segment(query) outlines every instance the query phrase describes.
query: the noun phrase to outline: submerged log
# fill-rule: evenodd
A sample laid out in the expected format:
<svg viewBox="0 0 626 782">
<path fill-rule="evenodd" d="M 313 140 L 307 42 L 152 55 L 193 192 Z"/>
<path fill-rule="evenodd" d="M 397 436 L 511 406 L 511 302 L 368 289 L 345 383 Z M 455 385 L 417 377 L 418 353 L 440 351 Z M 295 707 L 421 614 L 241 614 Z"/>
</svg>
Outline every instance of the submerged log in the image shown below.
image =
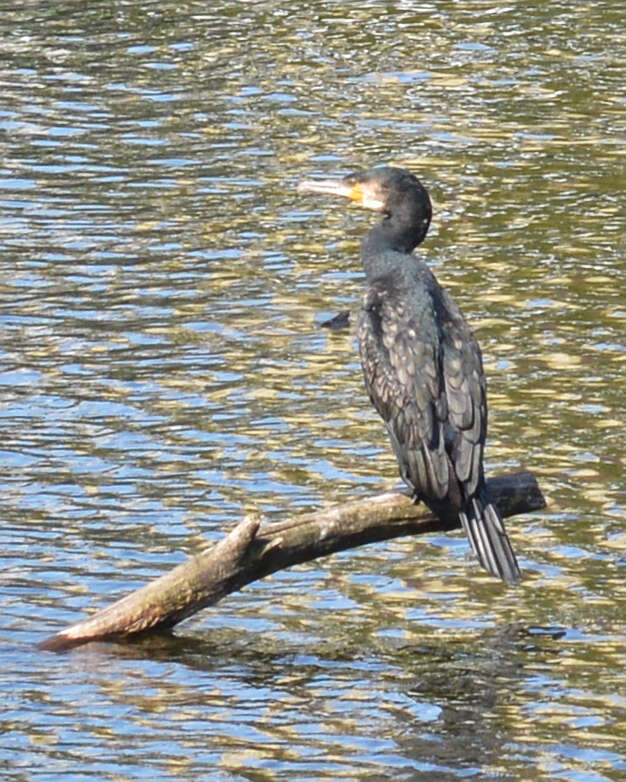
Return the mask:
<svg viewBox="0 0 626 782">
<path fill-rule="evenodd" d="M 205 607 L 216 603 L 226 595 L 279 570 L 353 547 L 406 535 L 415 535 L 450 530 L 453 526 L 442 523 L 424 505 L 415 505 L 405 493 L 393 491 L 332 507 L 279 523 L 261 523 L 257 517 L 246 517 L 219 542 L 179 565 L 169 572 L 86 619 L 71 626 L 40 643 L 39 648 L 52 651 L 62 651 L 91 641 L 119 639 L 151 630 L 170 628 Z M 519 472 L 488 479 L 488 489 L 504 518 L 545 508 L 545 501 L 534 476 L 528 472 Z"/>
</svg>

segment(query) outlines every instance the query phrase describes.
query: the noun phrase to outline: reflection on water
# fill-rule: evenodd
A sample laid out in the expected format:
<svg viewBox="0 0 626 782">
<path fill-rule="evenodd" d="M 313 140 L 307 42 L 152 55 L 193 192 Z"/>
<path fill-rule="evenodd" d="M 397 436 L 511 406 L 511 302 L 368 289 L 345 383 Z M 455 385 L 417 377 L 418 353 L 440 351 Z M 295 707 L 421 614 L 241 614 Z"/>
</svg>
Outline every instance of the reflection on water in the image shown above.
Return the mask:
<svg viewBox="0 0 626 782">
<path fill-rule="evenodd" d="M 14 779 L 136 777 L 242 779 L 518 779 L 617 780 L 626 770 L 620 724 L 623 719 L 624 537 L 623 375 L 625 303 L 619 141 L 622 20 L 611 4 L 363 3 L 155 3 L 16 3 L 2 11 L 0 209 L 0 370 L 2 553 L 2 765 Z M 59 658 L 33 651 L 35 641 L 171 567 L 245 513 L 257 509 L 271 518 L 366 494 L 396 479 L 396 467 L 379 420 L 365 398 L 352 333 L 317 329 L 322 319 L 357 306 L 362 285 L 357 243 L 372 216 L 302 200 L 294 186 L 303 175 L 336 173 L 382 161 L 409 165 L 428 183 L 435 205 L 434 225 L 422 251 L 478 331 L 490 381 L 490 470 L 530 467 L 550 498 L 548 511 L 509 524 L 527 577 L 520 590 L 505 590 L 466 560 L 467 543 L 459 536 L 397 541 L 360 549 L 274 576 L 186 623 L 176 634 L 129 645 L 93 645 Z"/>
</svg>

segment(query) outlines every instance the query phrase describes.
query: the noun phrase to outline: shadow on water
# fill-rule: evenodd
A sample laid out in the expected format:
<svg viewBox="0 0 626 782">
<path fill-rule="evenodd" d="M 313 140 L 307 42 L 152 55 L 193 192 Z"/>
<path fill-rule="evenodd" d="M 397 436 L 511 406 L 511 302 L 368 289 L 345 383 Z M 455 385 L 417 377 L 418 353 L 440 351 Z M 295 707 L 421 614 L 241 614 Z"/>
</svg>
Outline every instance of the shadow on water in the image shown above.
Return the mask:
<svg viewBox="0 0 626 782">
<path fill-rule="evenodd" d="M 147 661 L 160 664 L 166 678 L 183 682 L 189 670 L 207 684 L 195 694 L 186 690 L 181 709 L 204 703 L 207 716 L 225 699 L 231 709 L 240 709 L 243 721 L 263 732 L 267 704 L 275 703 L 293 751 L 301 751 L 299 744 L 307 733 L 328 732 L 329 723 L 340 722 L 351 707 L 358 710 L 358 733 L 364 742 L 387 741 L 386 752 L 400 778 L 428 779 L 435 772 L 440 780 L 457 779 L 460 774 L 481 772 L 481 779 L 499 779 L 502 748 L 518 744 L 523 730 L 525 681 L 535 670 L 555 665 L 564 648 L 559 642 L 568 632 L 563 628 L 538 628 L 512 624 L 481 632 L 469 640 L 449 638 L 416 644 L 372 645 L 371 639 L 329 643 L 304 650 L 259 634 L 236 631 L 211 632 L 210 637 L 157 634 L 123 644 L 92 644 L 80 653 L 84 665 L 98 669 L 100 658 L 126 663 Z M 364 754 L 363 762 L 384 768 L 385 759 Z M 211 687 L 228 679 L 228 692 L 217 697 Z M 394 722 L 393 739 L 387 728 L 391 714 Z M 207 743 L 220 742 L 220 736 L 207 736 Z M 135 702 L 132 693 L 125 692 L 126 703 Z M 171 707 L 170 688 L 162 693 Z"/>
</svg>

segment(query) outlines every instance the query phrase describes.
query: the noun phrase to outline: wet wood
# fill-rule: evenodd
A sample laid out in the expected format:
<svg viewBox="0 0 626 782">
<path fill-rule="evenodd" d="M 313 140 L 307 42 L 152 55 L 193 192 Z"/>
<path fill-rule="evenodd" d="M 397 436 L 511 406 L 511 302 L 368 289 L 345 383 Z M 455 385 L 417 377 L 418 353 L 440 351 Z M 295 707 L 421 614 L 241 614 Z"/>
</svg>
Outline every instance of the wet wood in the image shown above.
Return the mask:
<svg viewBox="0 0 626 782">
<path fill-rule="evenodd" d="M 418 535 L 451 529 L 435 518 L 424 505 L 415 505 L 403 492 L 394 491 L 335 506 L 279 523 L 262 523 L 256 517 L 246 517 L 219 542 L 178 566 L 168 573 L 114 603 L 110 606 L 50 637 L 39 645 L 42 650 L 61 651 L 95 640 L 118 639 L 158 629 L 170 628 L 205 607 L 216 603 L 226 595 L 279 570 L 353 547 L 406 535 Z M 519 472 L 490 479 L 487 485 L 504 518 L 545 508 L 545 501 L 533 474 L 526 472 Z"/>
</svg>

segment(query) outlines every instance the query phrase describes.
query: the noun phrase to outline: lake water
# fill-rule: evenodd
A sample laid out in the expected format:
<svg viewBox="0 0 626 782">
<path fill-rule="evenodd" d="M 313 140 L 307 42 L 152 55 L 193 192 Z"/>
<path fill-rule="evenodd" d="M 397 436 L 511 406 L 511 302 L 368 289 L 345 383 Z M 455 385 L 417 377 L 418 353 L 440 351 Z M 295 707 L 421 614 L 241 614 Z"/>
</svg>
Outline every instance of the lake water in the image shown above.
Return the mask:
<svg viewBox="0 0 626 782">
<path fill-rule="evenodd" d="M 625 401 L 626 315 L 624 240 L 624 23 L 617 3 L 601 2 L 241 2 L 15 2 L 0 13 L 0 400 L 1 613 L 0 622 L 0 768 L 6 780 L 422 780 L 555 780 L 603 782 L 626 779 Z M 130 643 L 91 644 L 59 656 L 36 650 L 35 643 L 166 571 L 252 511 L 274 519 L 371 494 L 396 482 L 396 466 L 381 423 L 364 393 L 353 331 L 328 333 L 318 323 L 342 309 L 357 310 L 363 286 L 357 244 L 374 217 L 349 206 L 297 194 L 297 181 L 384 162 L 408 166 L 421 177 L 434 198 L 434 222 L 421 252 L 475 327 L 485 356 L 490 398 L 489 472 L 532 469 L 548 499 L 547 510 L 508 523 L 525 577 L 520 589 L 506 589 L 470 561 L 462 534 L 406 539 L 367 546 L 274 575 L 184 622 L 173 633 Z"/>
</svg>

